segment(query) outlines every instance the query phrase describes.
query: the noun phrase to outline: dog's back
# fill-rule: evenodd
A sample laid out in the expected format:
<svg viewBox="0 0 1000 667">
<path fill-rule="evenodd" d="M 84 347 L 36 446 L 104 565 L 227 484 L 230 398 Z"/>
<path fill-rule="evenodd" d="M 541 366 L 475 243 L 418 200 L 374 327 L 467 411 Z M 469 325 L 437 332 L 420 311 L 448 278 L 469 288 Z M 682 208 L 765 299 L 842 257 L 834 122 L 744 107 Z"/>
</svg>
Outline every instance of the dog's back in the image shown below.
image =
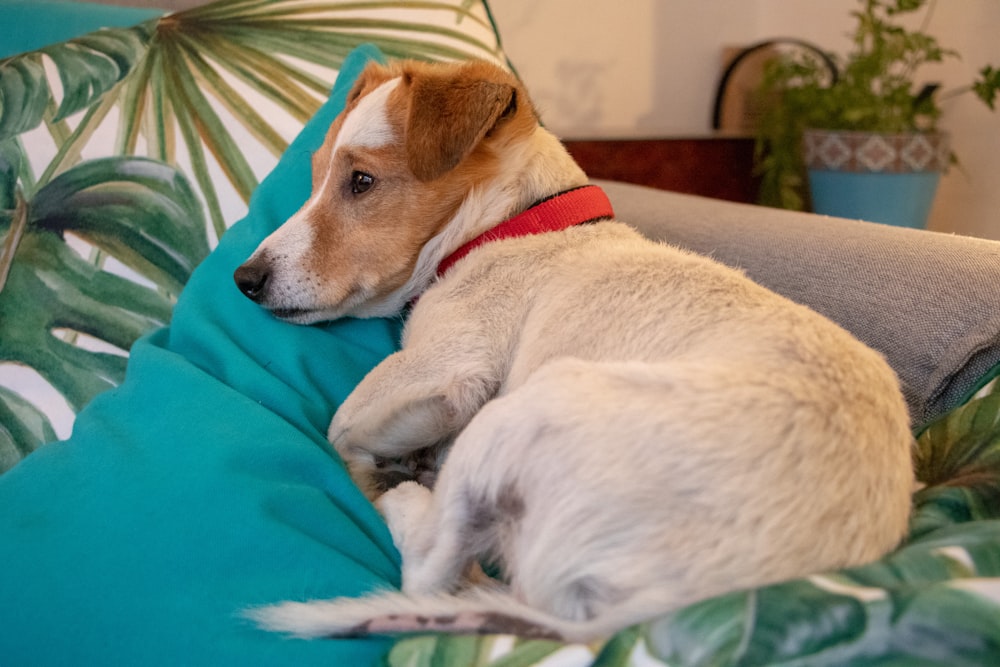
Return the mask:
<svg viewBox="0 0 1000 667">
<path fill-rule="evenodd" d="M 436 488 L 437 530 L 462 532 L 481 554 L 498 554 L 514 587 L 528 604 L 564 618 L 587 619 L 638 605 L 670 609 L 721 592 L 873 560 L 893 547 L 905 534 L 913 481 L 910 461 L 912 440 L 906 409 L 894 375 L 884 360 L 833 323 L 746 280 L 741 274 L 704 258 L 650 242 L 618 223 L 600 223 L 566 232 L 558 241 L 530 238 L 486 248 L 450 280 L 431 290 L 408 326 L 415 337 L 431 336 L 453 307 L 493 299 L 493 319 L 483 320 L 482 337 L 510 332 L 516 337 L 492 345 L 512 351 L 499 397 L 482 409 L 459 436 Z M 463 503 L 476 509 L 446 514 Z"/>
</svg>

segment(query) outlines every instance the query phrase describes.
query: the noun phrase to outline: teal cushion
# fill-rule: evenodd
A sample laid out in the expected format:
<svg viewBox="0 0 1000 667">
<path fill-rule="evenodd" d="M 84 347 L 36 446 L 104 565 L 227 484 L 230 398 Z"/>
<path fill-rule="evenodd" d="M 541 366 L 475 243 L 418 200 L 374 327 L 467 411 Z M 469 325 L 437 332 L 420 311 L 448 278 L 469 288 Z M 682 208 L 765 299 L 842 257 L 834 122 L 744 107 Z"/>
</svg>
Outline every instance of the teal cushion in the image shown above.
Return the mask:
<svg viewBox="0 0 1000 667">
<path fill-rule="evenodd" d="M 47 0 L 0 0 L 0 59 L 20 53 L 34 50 L 88 33 L 106 27 L 127 27 L 164 14 L 163 9 L 152 9 L 112 6 L 86 2 Z"/>
<path fill-rule="evenodd" d="M 310 159 L 365 61 L 382 55 L 373 47 L 362 47 L 346 60 L 331 97 L 301 133 L 253 197 L 247 218 L 236 224 L 195 273 L 179 299 L 170 327 L 142 339 L 133 347 L 125 384 L 98 397 L 78 416 L 71 439 L 40 449 L 0 479 L 0 660 L 11 665 L 201 665 L 363 665 L 372 663 L 389 647 L 385 640 L 298 641 L 259 630 L 240 615 L 247 607 L 289 599 L 358 595 L 374 587 L 399 585 L 398 556 L 382 520 L 352 482 L 324 437 L 331 414 L 362 376 L 396 347 L 400 325 L 394 320 L 347 320 L 323 326 L 301 327 L 280 322 L 238 293 L 231 273 L 265 237 L 306 200 L 310 186 Z"/>
</svg>

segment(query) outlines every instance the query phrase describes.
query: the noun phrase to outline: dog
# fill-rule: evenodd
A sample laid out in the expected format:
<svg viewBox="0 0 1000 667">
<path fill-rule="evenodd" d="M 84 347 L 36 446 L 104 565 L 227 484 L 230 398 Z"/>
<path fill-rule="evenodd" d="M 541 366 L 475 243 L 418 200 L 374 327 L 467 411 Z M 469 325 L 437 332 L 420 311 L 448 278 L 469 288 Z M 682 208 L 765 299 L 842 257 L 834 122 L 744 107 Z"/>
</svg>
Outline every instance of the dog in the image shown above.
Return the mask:
<svg viewBox="0 0 1000 667">
<path fill-rule="evenodd" d="M 373 369 L 335 412 L 328 436 L 356 482 L 384 514 L 402 559 L 402 591 L 381 591 L 360 599 L 289 602 L 249 612 L 267 628 L 308 637 L 392 632 L 406 617 L 432 629 L 450 628 L 469 618 L 529 635 L 586 641 L 712 596 L 875 560 L 897 545 L 906 533 L 914 480 L 909 418 L 896 376 L 882 357 L 823 316 L 761 287 L 737 270 L 667 244 L 651 241 L 612 217 L 608 206 L 569 202 L 586 224 L 511 232 L 503 223 L 552 202 L 595 195 L 586 176 L 554 135 L 543 128 L 523 86 L 508 71 L 484 62 L 434 64 L 399 62 L 365 68 L 313 160 L 313 189 L 309 200 L 235 271 L 239 290 L 281 319 L 301 324 L 346 317 L 394 316 L 411 304 L 400 349 Z M 434 482 L 398 481 L 441 458 Z M 497 563 L 500 581 L 487 582 L 475 573 L 479 562 Z"/>
</svg>

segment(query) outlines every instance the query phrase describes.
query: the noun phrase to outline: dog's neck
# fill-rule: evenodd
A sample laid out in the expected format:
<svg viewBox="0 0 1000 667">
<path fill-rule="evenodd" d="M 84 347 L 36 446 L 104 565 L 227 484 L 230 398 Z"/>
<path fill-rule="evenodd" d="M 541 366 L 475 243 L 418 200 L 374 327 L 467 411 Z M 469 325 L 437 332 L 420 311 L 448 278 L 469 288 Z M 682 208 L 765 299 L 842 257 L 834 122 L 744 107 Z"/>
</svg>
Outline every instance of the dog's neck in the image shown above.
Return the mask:
<svg viewBox="0 0 1000 667">
<path fill-rule="evenodd" d="M 438 277 L 444 276 L 450 268 L 477 247 L 489 242 L 554 231 L 564 230 L 572 226 L 614 218 L 613 208 L 605 193 L 597 185 L 585 185 L 561 192 L 537 202 L 524 211 L 502 222 L 462 245 L 443 260 L 436 269 Z"/>
<path fill-rule="evenodd" d="M 498 177 L 470 191 L 454 216 L 438 235 L 431 239 L 422 249 L 412 275 L 405 285 L 395 292 L 399 307 L 419 296 L 436 278 L 439 265 L 450 255 L 462 246 L 506 220 L 526 210 L 539 201 L 558 193 L 588 184 L 588 178 L 555 136 L 539 126 L 528 140 L 510 143 L 500 149 Z"/>
</svg>

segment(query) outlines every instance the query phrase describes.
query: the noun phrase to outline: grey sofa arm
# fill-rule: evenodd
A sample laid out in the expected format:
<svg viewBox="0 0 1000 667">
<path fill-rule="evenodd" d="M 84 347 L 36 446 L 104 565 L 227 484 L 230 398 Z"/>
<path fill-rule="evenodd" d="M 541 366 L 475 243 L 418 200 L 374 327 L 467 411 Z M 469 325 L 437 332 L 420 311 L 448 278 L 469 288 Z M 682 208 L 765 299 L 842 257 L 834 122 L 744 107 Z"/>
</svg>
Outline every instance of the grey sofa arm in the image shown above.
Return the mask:
<svg viewBox="0 0 1000 667">
<path fill-rule="evenodd" d="M 648 236 L 707 255 L 743 271 L 759 283 L 828 316 L 884 355 L 900 377 L 915 428 L 920 428 L 961 403 L 996 373 L 1000 358 L 1000 242 L 928 232 L 720 201 L 616 182 L 600 181 L 620 218 Z"/>
</svg>

